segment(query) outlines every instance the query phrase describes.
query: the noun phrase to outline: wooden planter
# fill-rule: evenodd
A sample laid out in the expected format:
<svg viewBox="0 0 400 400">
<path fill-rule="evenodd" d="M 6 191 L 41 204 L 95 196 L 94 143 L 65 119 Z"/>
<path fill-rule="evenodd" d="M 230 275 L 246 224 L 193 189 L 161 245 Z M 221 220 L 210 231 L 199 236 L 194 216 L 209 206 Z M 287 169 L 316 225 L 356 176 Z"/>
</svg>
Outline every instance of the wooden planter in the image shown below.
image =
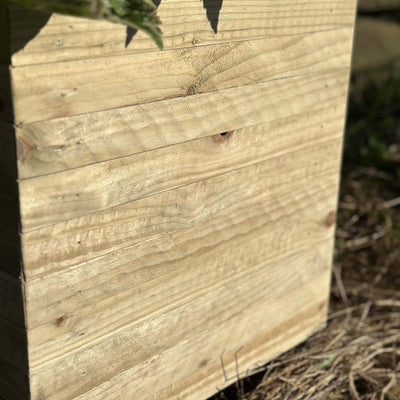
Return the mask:
<svg viewBox="0 0 400 400">
<path fill-rule="evenodd" d="M 124 26 L 57 15 L 47 17 L 15 7 L 1 9 L 1 160 L 0 321 L 0 398 L 7 400 L 87 400 L 204 399 L 300 342 L 324 325 L 327 309 L 339 172 L 356 0 L 320 1 L 224 0 L 218 16 L 216 1 L 208 16 L 200 0 L 163 0 L 158 8 L 164 31 L 165 51 L 160 51 L 144 34 L 128 32 Z"/>
</svg>

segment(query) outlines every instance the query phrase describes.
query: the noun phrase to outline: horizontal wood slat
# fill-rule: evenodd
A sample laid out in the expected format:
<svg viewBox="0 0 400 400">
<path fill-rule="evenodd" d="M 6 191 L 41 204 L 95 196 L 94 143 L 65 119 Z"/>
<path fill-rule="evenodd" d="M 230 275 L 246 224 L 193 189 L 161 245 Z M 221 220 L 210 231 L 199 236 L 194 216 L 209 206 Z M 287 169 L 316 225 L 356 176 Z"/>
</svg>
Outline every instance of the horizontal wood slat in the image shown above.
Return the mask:
<svg viewBox="0 0 400 400">
<path fill-rule="evenodd" d="M 280 299 L 285 298 L 295 310 L 303 300 L 307 306 L 317 291 L 322 290 L 320 285 L 315 286 L 314 291 L 305 288 L 316 276 L 324 275 L 326 282 L 323 290 L 326 297 L 332 244 L 332 223 L 326 220 L 334 211 L 338 177 L 337 167 L 334 155 L 341 147 L 330 145 L 331 160 L 324 151 L 320 160 L 310 158 L 310 150 L 301 152 L 266 170 L 247 168 L 250 177 L 258 177 L 261 182 L 268 182 L 268 171 L 273 171 L 274 179 L 256 192 L 241 193 L 242 175 L 225 181 L 225 187 L 232 185 L 231 191 L 224 191 L 223 181 L 213 182 L 214 191 L 228 201 L 234 193 L 244 198 L 233 198 L 229 207 L 189 226 L 177 229 L 173 225 L 169 232 L 77 265 L 72 268 L 43 276 L 38 279 L 28 279 L 27 291 L 28 330 L 32 373 L 38 375 L 37 382 L 45 381 L 43 374 L 52 374 L 58 397 L 65 391 L 86 391 L 89 387 L 65 387 L 63 377 L 69 368 L 69 360 L 76 362 L 76 375 L 84 372 L 88 378 L 81 385 L 94 385 L 146 360 L 153 351 L 155 357 L 180 341 L 194 337 L 225 320 L 226 312 L 254 318 L 252 324 L 260 324 L 260 319 L 270 326 L 275 324 L 263 311 L 264 319 L 254 316 L 243 292 L 252 293 L 248 298 L 249 303 L 263 301 L 276 318 L 280 319 L 275 300 L 285 306 Z M 309 292 L 300 303 L 290 298 L 293 288 Z M 99 364 L 117 349 L 118 355 L 106 369 Z M 210 203 L 203 204 L 200 196 L 191 207 L 210 209 Z M 304 260 L 297 255 L 307 248 L 312 249 L 312 255 Z M 177 203 L 182 211 L 191 204 L 190 197 L 185 204 Z M 309 174 L 315 174 L 315 181 L 306 185 Z M 204 187 L 199 187 L 191 193 L 207 192 Z M 198 325 L 203 312 L 206 325 Z M 289 172 L 296 159 L 296 171 Z M 240 308 L 234 301 L 242 297 Z M 324 246 L 324 251 L 315 250 L 320 244 Z M 215 204 L 215 199 L 206 194 L 210 202 Z M 224 299 L 220 305 L 214 304 L 219 299 Z M 278 263 L 286 268 L 277 268 Z"/>
<path fill-rule="evenodd" d="M 325 141 L 341 135 L 342 123 L 336 116 L 343 115 L 345 105 L 338 100 L 337 104 L 329 105 L 325 113 L 310 113 L 276 121 L 270 126 L 259 126 L 241 129 L 225 136 L 207 137 L 155 150 L 53 174 L 20 181 L 20 194 L 25 199 L 21 206 L 22 224 L 23 230 L 27 231 L 92 213 L 145 197 L 155 193 L 185 185 L 265 160 L 308 145 L 314 140 L 316 149 Z M 323 96 L 320 90 L 315 96 Z M 332 115 L 332 119 L 327 120 L 328 115 Z"/>
<path fill-rule="evenodd" d="M 195 229 L 198 224 L 209 222 L 212 230 L 217 229 L 213 222 L 222 213 L 221 227 L 230 222 L 230 213 L 239 222 L 248 217 L 247 207 L 255 207 L 256 212 L 264 212 L 266 205 L 274 211 L 281 204 L 280 197 L 289 196 L 291 187 L 298 188 L 306 184 L 310 173 L 321 179 L 325 177 L 336 182 L 338 173 L 334 157 L 340 154 L 340 139 L 337 138 L 320 147 L 322 157 L 307 159 L 314 147 L 302 148 L 296 152 L 207 180 L 116 207 L 99 213 L 43 228 L 22 235 L 23 252 L 30 255 L 25 264 L 25 274 L 30 279 L 41 277 L 66 269 L 116 251 L 122 251 L 127 247 L 153 239 L 178 230 Z M 291 165 L 292 161 L 298 163 L 295 170 Z M 330 154 L 322 153 L 329 148 Z M 258 202 L 262 202 L 261 207 L 257 208 Z M 304 197 L 309 193 L 304 189 Z"/>
<path fill-rule="evenodd" d="M 308 113 L 324 109 L 337 109 L 336 105 L 344 102 L 347 90 L 347 69 L 341 68 L 336 70 L 321 73 L 278 80 L 192 96 L 183 97 L 77 116 L 33 123 L 17 128 L 17 134 L 19 179 L 42 175 L 134 154 L 221 133 Z"/>
<path fill-rule="evenodd" d="M 256 0 L 243 2 L 239 0 L 224 0 L 219 15 L 216 35 L 208 22 L 202 0 L 162 0 L 157 12 L 162 20 L 162 26 L 165 49 L 189 48 L 198 46 L 255 39 L 260 38 L 298 34 L 349 27 L 353 26 L 355 1 L 351 0 L 332 1 L 328 0 L 295 2 L 291 1 Z M 115 55 L 132 54 L 158 50 L 155 44 L 144 34 L 139 31 L 128 44 L 126 26 L 97 21 L 63 16 L 54 14 L 43 28 L 39 31 L 47 18 L 37 13 L 29 12 L 19 7 L 12 7 L 12 34 L 13 66 Z M 32 31 L 32 25 L 38 28 Z"/>
<path fill-rule="evenodd" d="M 12 73 L 15 119 L 18 124 L 69 116 L 177 97 L 209 92 L 292 76 L 349 66 L 350 58 L 352 28 L 328 31 L 301 35 L 262 39 L 245 42 L 231 43 L 187 49 L 73 61 L 14 68 Z"/>
<path fill-rule="evenodd" d="M 201 400 L 295 345 L 323 326 L 327 312 L 343 131 L 356 1 L 238 0 L 157 0 L 163 25 L 165 50 L 160 52 L 145 34 L 128 32 L 125 26 L 78 18 L 31 12 L 14 5 L 0 10 L 0 145 L 0 226 L 3 234 L 0 238 L 0 396 L 8 400 Z M 206 11 L 204 4 L 212 3 L 214 9 Z M 218 22 L 208 20 L 220 13 Z"/>
<path fill-rule="evenodd" d="M 329 239 L 309 249 L 283 256 L 280 260 L 286 268 L 277 268 L 277 264 L 263 262 L 240 274 L 226 274 L 224 279 L 211 286 L 206 284 L 203 289 L 197 288 L 196 281 L 192 279 L 193 290 L 185 291 L 193 295 L 182 299 L 179 303 L 162 310 L 158 309 L 156 314 L 125 328 L 121 327 L 110 336 L 104 336 L 100 342 L 73 355 L 67 355 L 60 363 L 58 346 L 48 363 L 32 368 L 32 388 L 34 396 L 46 396 L 49 400 L 53 399 L 62 400 L 72 398 L 83 393 L 90 399 L 90 394 L 84 393 L 105 381 L 114 379 L 121 374 L 126 380 L 127 374 L 132 373 L 132 383 L 128 385 L 131 395 L 134 391 L 139 398 L 148 398 L 150 386 L 157 382 L 157 387 L 166 386 L 171 370 L 167 368 L 160 370 L 152 365 L 166 352 L 173 352 L 175 345 L 180 350 L 173 358 L 170 353 L 167 365 L 175 362 L 178 355 L 186 370 L 194 373 L 199 367 L 199 363 L 193 362 L 193 353 L 186 356 L 182 349 L 201 336 L 204 349 L 209 350 L 208 354 L 220 355 L 226 347 L 240 346 L 250 341 L 254 335 L 254 327 L 257 326 L 257 332 L 265 332 L 307 308 L 314 303 L 326 302 L 329 262 L 326 255 L 332 244 Z M 68 384 L 66 378 L 71 379 L 71 373 L 75 376 L 75 385 Z M 74 330 L 76 336 L 85 336 L 85 332 Z M 42 385 L 51 378 L 52 387 Z M 144 384 L 139 377 L 150 375 Z M 268 295 L 266 296 L 264 284 L 268 284 Z M 190 274 L 191 264 L 189 263 L 186 270 Z M 84 374 L 85 380 L 77 379 Z M 225 334 L 221 335 L 222 326 Z M 34 335 L 30 331 L 29 338 Z M 245 295 L 252 292 L 252 296 Z"/>
<path fill-rule="evenodd" d="M 243 378 L 258 372 L 265 363 L 279 356 L 287 348 L 291 348 L 304 341 L 315 332 L 323 329 L 324 323 L 319 322 L 325 320 L 328 302 L 324 300 L 318 302 L 315 298 L 313 305 L 306 308 L 298 309 L 295 314 L 276 326 L 261 330 L 258 336 L 254 335 L 251 341 L 239 347 L 232 345 L 227 349 L 227 339 L 219 334 L 218 342 L 202 351 L 208 351 L 214 356 L 209 361 L 210 366 L 200 369 L 191 368 L 192 373 L 186 373 L 184 369 L 178 372 L 180 378 L 176 384 L 166 384 L 161 391 L 147 397 L 153 400 L 168 400 L 172 397 L 181 400 L 195 400 L 199 398 L 206 398 L 229 385 L 234 384 L 238 377 Z M 180 351 L 184 354 L 189 354 L 195 345 L 202 349 L 201 340 L 206 339 L 200 336 L 193 342 L 186 343 L 170 352 L 163 353 L 156 361 L 156 365 L 162 368 L 167 362 L 169 356 L 176 354 Z M 121 375 L 89 392 L 92 400 L 101 400 L 101 393 L 115 393 L 115 387 L 121 380 Z M 133 394 L 134 387 L 125 388 L 125 393 Z M 173 380 L 173 374 L 168 374 L 169 382 Z M 219 354 L 218 351 L 223 347 L 224 351 Z M 191 362 L 189 358 L 185 366 Z M 209 360 L 203 358 L 202 363 Z M 226 376 L 222 370 L 223 364 Z M 79 396 L 80 400 L 85 396 Z M 236 327 L 240 324 L 238 320 Z"/>
</svg>

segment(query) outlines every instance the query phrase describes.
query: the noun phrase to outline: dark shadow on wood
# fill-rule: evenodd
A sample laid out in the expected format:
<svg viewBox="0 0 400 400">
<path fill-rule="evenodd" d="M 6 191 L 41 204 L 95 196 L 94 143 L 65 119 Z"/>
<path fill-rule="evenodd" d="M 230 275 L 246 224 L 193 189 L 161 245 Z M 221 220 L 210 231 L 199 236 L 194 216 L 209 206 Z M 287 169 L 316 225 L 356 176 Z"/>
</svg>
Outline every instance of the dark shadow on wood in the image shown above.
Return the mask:
<svg viewBox="0 0 400 400">
<path fill-rule="evenodd" d="M 131 42 L 133 38 L 136 34 L 139 31 L 136 29 L 128 26 L 126 30 L 126 37 L 125 44 L 125 48 L 129 47 L 128 46 Z"/>
<path fill-rule="evenodd" d="M 207 18 L 210 23 L 211 27 L 216 34 L 218 30 L 219 14 L 222 7 L 223 0 L 203 0 L 203 5 L 206 10 L 207 16 Z"/>
<path fill-rule="evenodd" d="M 30 32 L 31 37 L 18 38 L 18 46 L 10 46 L 12 35 L 9 20 L 11 11 L 3 5 L 0 9 L 0 167 L 0 398 L 9 399 L 30 399 L 29 389 L 27 343 L 25 315 L 24 285 L 25 281 L 22 262 L 18 181 L 16 141 L 12 103 L 10 68 L 12 51 L 17 51 L 36 35 L 38 31 L 37 26 Z"/>
<path fill-rule="evenodd" d="M 11 41 L 11 53 L 13 54 L 24 48 L 28 42 L 32 40 L 40 31 L 46 24 L 50 18 L 51 14 L 46 13 L 27 9 L 16 4 L 12 4 L 10 10 L 11 16 L 15 13 L 24 13 L 24 20 L 30 22 L 25 24 L 24 23 L 24 28 L 17 32 L 13 28 L 10 33 Z"/>
</svg>

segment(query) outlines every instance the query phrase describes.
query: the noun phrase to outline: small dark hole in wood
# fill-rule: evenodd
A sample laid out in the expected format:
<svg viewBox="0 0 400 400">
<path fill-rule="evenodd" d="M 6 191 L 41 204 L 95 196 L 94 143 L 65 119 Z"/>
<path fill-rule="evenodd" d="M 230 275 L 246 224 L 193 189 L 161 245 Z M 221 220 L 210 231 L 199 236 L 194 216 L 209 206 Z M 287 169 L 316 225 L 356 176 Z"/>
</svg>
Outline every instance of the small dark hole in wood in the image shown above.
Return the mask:
<svg viewBox="0 0 400 400">
<path fill-rule="evenodd" d="M 222 136 L 226 136 L 228 133 L 228 132 L 224 132 L 219 134 Z"/>
</svg>

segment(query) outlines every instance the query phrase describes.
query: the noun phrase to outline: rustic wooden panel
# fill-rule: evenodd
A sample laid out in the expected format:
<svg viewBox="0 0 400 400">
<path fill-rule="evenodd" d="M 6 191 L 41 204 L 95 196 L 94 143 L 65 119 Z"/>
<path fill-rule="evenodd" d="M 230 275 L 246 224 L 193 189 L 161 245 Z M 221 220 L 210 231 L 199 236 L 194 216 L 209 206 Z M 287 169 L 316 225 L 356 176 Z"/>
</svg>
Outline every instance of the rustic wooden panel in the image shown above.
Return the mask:
<svg viewBox="0 0 400 400">
<path fill-rule="evenodd" d="M 353 30 L 355 0 L 310 2 L 262 0 L 223 0 L 217 33 L 213 33 L 201 0 L 162 0 L 159 8 L 167 51 L 157 51 L 149 39 L 139 32 L 126 47 L 126 27 L 76 18 L 25 12 L 13 7 L 10 14 L 0 10 L 0 24 L 12 20 L 3 26 L 6 47 L 0 61 L 12 55 L 12 66 L 0 65 L 0 73 L 5 79 L 0 131 L 1 184 L 5 194 L 0 194 L 1 224 L 0 265 L 0 373 L 1 395 L 10 400 L 93 400 L 116 399 L 199 400 L 227 385 L 242 375 L 307 337 L 324 323 L 327 307 L 342 137 Z M 9 90 L 11 73 L 12 99 Z"/>
<path fill-rule="evenodd" d="M 253 329 L 266 331 L 284 322 L 281 318 L 290 318 L 304 308 L 327 300 L 329 266 L 332 247 L 332 213 L 334 213 L 338 178 L 338 158 L 341 140 L 337 137 L 315 151 L 316 143 L 296 151 L 286 150 L 286 155 L 215 178 L 152 197 L 153 203 L 134 202 L 125 216 L 125 225 L 116 223 L 114 232 L 102 236 L 101 230 L 114 221 L 98 226 L 97 243 L 104 243 L 106 250 L 103 257 L 93 253 L 90 260 L 62 271 L 48 270 L 36 279 L 29 278 L 27 286 L 27 307 L 33 392 L 46 398 L 69 399 L 93 388 L 107 380 L 125 378 L 128 369 L 140 381 L 141 373 L 150 374 L 156 360 L 175 347 L 180 351 L 193 339 L 195 344 L 200 336 L 207 352 L 214 345 L 214 362 L 223 350 L 221 339 L 239 346 L 254 337 Z M 115 235 L 122 238 L 130 221 L 134 233 L 136 221 L 143 220 L 148 227 L 166 224 L 157 233 L 136 244 L 107 249 L 107 240 Z M 148 398 L 153 381 L 151 377 L 142 389 L 129 385 L 124 390 L 139 390 L 140 398 Z M 49 251 L 54 246 L 62 253 L 61 242 L 56 242 L 58 233 L 54 231 L 53 246 L 51 237 L 42 237 Z M 187 361 L 190 373 L 197 373 L 201 361 L 193 354 Z M 71 377 L 70 363 L 74 364 L 75 377 L 84 375 L 76 385 L 68 385 L 65 376 Z M 171 374 L 176 365 L 176 353 L 163 373 Z M 71 238 L 80 237 L 78 232 L 72 232 Z M 64 247 L 73 241 L 63 239 Z M 165 377 L 161 373 L 157 388 Z M 220 339 L 212 343 L 218 331 Z M 310 326 L 307 322 L 304 329 L 309 332 Z M 51 388 L 44 383 L 51 379 Z M 29 240 L 30 233 L 23 238 Z"/>
<path fill-rule="evenodd" d="M 234 383 L 236 376 L 236 359 L 239 366 L 239 375 L 243 377 L 249 375 L 254 368 L 279 355 L 288 348 L 293 347 L 304 340 L 317 330 L 322 328 L 320 321 L 325 318 L 327 304 L 325 300 L 305 309 L 301 307 L 286 320 L 279 325 L 274 327 L 254 324 L 255 318 L 263 318 L 266 314 L 259 314 L 256 310 L 257 305 L 248 310 L 255 313 L 249 318 L 234 318 L 229 324 L 224 321 L 227 329 L 231 328 L 232 334 L 227 336 L 221 335 L 220 327 L 209 334 L 205 333 L 198 336 L 192 341 L 183 342 L 171 349 L 160 354 L 147 362 L 140 364 L 139 368 L 132 368 L 76 398 L 80 400 L 101 400 L 104 393 L 110 396 L 117 396 L 121 392 L 121 398 L 134 397 L 138 393 L 139 398 L 163 400 L 197 400 L 201 398 L 206 398 L 228 385 Z M 251 341 L 245 343 L 244 332 L 238 328 L 242 323 L 246 325 L 245 333 L 250 329 L 261 332 L 258 337 L 253 337 Z M 182 367 L 173 372 L 167 369 L 171 359 Z M 221 355 L 229 379 L 225 379 L 222 369 Z M 162 372 L 156 376 L 148 372 L 150 368 Z M 150 379 L 149 385 L 144 386 L 138 382 Z M 317 285 L 322 283 L 323 277 L 318 281 L 312 281 Z M 162 387 L 162 390 L 155 392 L 154 387 Z M 118 388 L 122 386 L 122 390 L 118 392 Z M 206 367 L 201 366 L 206 362 Z M 259 302 L 260 307 L 264 306 Z"/>
<path fill-rule="evenodd" d="M 27 231 L 47 225 L 81 216 L 112 207 L 162 191 L 197 181 L 276 156 L 291 147 L 295 148 L 305 146 L 313 139 L 317 144 L 320 140 L 324 141 L 341 134 L 343 123 L 345 90 L 342 85 L 343 98 L 335 104 L 328 104 L 326 113 L 305 112 L 306 119 L 314 120 L 315 130 L 311 131 L 301 125 L 302 118 L 296 114 L 294 118 L 295 129 L 283 134 L 273 129 L 262 129 L 262 135 L 257 129 L 239 130 L 228 135 L 219 143 L 220 136 L 205 137 L 200 139 L 112 160 L 52 174 L 20 181 L 20 193 L 23 200 L 21 207 L 23 231 Z M 331 129 L 325 130 L 326 117 L 332 111 L 335 115 Z M 309 94 L 317 98 L 324 97 L 322 89 Z M 275 121 L 275 125 L 283 129 L 285 119 Z M 296 96 L 295 102 L 286 106 L 296 111 Z M 340 86 L 340 78 L 334 81 Z M 295 117 L 299 118 L 297 126 Z M 327 91 L 331 93 L 328 85 Z"/>
<path fill-rule="evenodd" d="M 267 164 L 255 165 L 250 168 L 240 169 L 228 175 L 222 174 L 211 179 L 149 197 L 96 213 L 70 220 L 29 232 L 23 235 L 23 250 L 28 256 L 25 261 L 25 274 L 30 278 L 45 275 L 126 247 L 166 233 L 171 230 L 194 226 L 198 223 L 219 213 L 244 207 L 247 201 L 251 203 L 264 196 L 268 196 L 271 185 L 282 184 L 292 185 L 292 179 L 301 180 L 305 185 L 308 177 L 309 170 L 298 169 L 288 166 L 284 170 L 285 175 L 279 174 L 279 179 L 272 176 L 276 168 L 282 168 L 283 160 L 296 162 L 296 158 L 290 152 L 296 150 L 298 152 L 309 151 L 310 146 L 294 146 L 283 159 L 271 157 Z M 337 168 L 337 162 L 333 157 L 341 155 L 339 150 L 334 151 L 340 139 L 340 132 L 327 141 L 322 134 L 320 126 L 308 124 L 308 138 L 321 152 L 330 150 L 329 160 L 331 168 Z M 288 147 L 288 143 L 296 141 L 297 124 L 287 119 L 277 134 L 288 135 L 288 140 L 282 145 Z M 258 127 L 251 130 L 260 136 L 267 133 L 265 127 Z M 303 162 L 310 167 L 321 160 L 320 156 Z M 336 122 L 327 121 L 324 129 L 331 131 L 335 128 Z M 315 172 L 317 176 L 330 172 L 322 169 Z M 322 152 L 322 160 L 328 156 Z M 297 160 L 304 160 L 300 154 Z"/>
<path fill-rule="evenodd" d="M 323 109 L 332 109 L 337 112 L 336 105 L 345 102 L 347 87 L 347 69 L 339 69 L 321 73 L 296 77 L 197 95 L 170 99 L 160 102 L 156 102 L 47 121 L 42 121 L 22 126 L 17 129 L 19 179 L 47 174 L 159 148 L 166 146 L 268 122 Z M 341 119 L 340 110 L 336 118 Z"/>
<path fill-rule="evenodd" d="M 272 159 L 285 152 L 288 145 L 287 140 L 269 140 L 269 135 L 260 133 L 260 129 L 249 129 L 251 130 L 234 132 L 226 146 L 216 146 L 213 138 L 200 139 L 203 143 L 190 142 L 176 146 L 172 152 L 168 149 L 162 149 L 108 162 L 101 169 L 99 165 L 59 173 L 54 175 L 27 180 L 20 182 L 21 194 L 24 200 L 22 204 L 23 226 L 27 231 L 58 222 L 67 221 L 73 218 L 86 215 L 148 196 L 157 193 L 182 186 L 265 160 Z M 323 149 L 326 143 L 332 143 L 332 137 L 314 135 L 309 139 L 316 141 L 315 145 Z M 294 143 L 290 144 L 294 150 L 305 148 L 309 145 L 303 141 L 303 137 L 293 135 Z M 267 140 L 269 147 L 265 146 Z"/>
<path fill-rule="evenodd" d="M 217 34 L 216 35 L 207 20 L 206 12 L 201 0 L 162 0 L 158 12 L 161 18 L 165 49 L 173 49 L 247 40 L 251 39 L 298 34 L 353 26 L 355 1 L 351 0 L 332 1 L 328 0 L 295 2 L 291 1 L 256 0 L 244 3 L 239 0 L 224 0 L 220 11 Z M 120 55 L 153 51 L 158 51 L 156 46 L 144 33 L 137 33 L 127 47 L 127 32 L 124 26 L 100 21 L 96 22 L 84 19 L 68 17 L 54 14 L 46 25 L 44 16 L 37 13 L 30 13 L 18 7 L 13 7 L 12 22 L 13 65 L 24 65 L 112 55 Z M 32 26 L 43 27 L 33 41 Z"/>
<path fill-rule="evenodd" d="M 237 350 L 261 332 L 265 332 L 316 304 L 326 303 L 328 285 L 329 263 L 327 256 L 333 244 L 329 240 L 314 244 L 312 248 L 279 258 L 285 268 L 279 268 L 277 263 L 266 262 L 243 269 L 240 273 L 225 273 L 225 279 L 214 281 L 210 275 L 203 286 L 194 279 L 182 294 L 180 300 L 162 309 L 156 305 L 153 314 L 149 308 L 145 317 L 126 326 L 120 319 L 118 330 L 107 336 L 97 332 L 102 338 L 99 342 L 77 353 L 59 358 L 56 351 L 47 363 L 31 369 L 33 399 L 43 397 L 60 400 L 78 397 L 91 399 L 92 394 L 86 392 L 107 381 L 122 378 L 126 382 L 120 389 L 114 388 L 124 398 L 128 393 L 142 399 L 150 398 L 154 393 L 154 387 L 163 388 L 183 375 L 194 374 L 201 368 L 193 349 L 201 348 L 213 357 L 214 365 L 224 349 Z M 165 352 L 170 353 L 162 369 L 157 368 L 157 360 L 164 358 Z M 73 329 L 77 338 L 86 336 L 86 332 Z M 188 260 L 186 271 L 190 273 L 192 261 Z M 215 259 L 218 271 L 224 264 Z M 146 302 L 140 297 L 140 303 L 146 308 Z M 186 358 L 189 345 L 194 347 Z M 242 266 L 246 259 L 247 253 L 242 257 Z M 167 277 L 161 283 L 168 285 Z M 110 311 L 109 316 L 118 316 Z M 62 330 L 69 325 L 67 320 Z M 232 249 L 225 249 L 229 254 Z M 308 323 L 306 330 L 311 329 Z M 72 378 L 75 384 L 69 383 Z"/>
<path fill-rule="evenodd" d="M 301 153 L 309 154 L 316 147 L 308 146 L 300 147 L 279 158 L 272 158 L 265 162 L 190 185 L 183 186 L 172 191 L 168 191 L 98 213 L 74 219 L 27 233 L 23 235 L 23 252 L 30 255 L 25 262 L 25 274 L 30 279 L 50 274 L 99 257 L 106 254 L 158 237 L 179 229 L 195 228 L 198 224 L 222 214 L 241 211 L 243 217 L 247 215 L 245 211 L 247 205 L 252 205 L 261 199 L 274 207 L 275 198 L 268 199 L 272 190 L 283 190 L 282 196 L 300 181 L 302 186 L 307 183 L 309 173 L 316 173 L 315 177 L 322 178 L 326 175 L 334 174 L 338 167 L 334 157 L 340 155 L 340 137 L 317 144 L 322 155 L 308 160 Z M 291 162 L 303 163 L 293 170 Z M 281 169 L 276 178 L 273 173 L 277 167 Z M 318 171 L 314 171 L 314 164 L 319 166 Z M 324 154 L 329 150 L 331 155 Z"/>
<path fill-rule="evenodd" d="M 14 110 L 17 123 L 25 123 L 80 114 L 169 98 L 208 92 L 291 76 L 349 66 L 350 59 L 352 28 L 343 29 L 292 36 L 279 37 L 178 50 L 129 55 L 20 67 L 13 69 Z"/>
</svg>

